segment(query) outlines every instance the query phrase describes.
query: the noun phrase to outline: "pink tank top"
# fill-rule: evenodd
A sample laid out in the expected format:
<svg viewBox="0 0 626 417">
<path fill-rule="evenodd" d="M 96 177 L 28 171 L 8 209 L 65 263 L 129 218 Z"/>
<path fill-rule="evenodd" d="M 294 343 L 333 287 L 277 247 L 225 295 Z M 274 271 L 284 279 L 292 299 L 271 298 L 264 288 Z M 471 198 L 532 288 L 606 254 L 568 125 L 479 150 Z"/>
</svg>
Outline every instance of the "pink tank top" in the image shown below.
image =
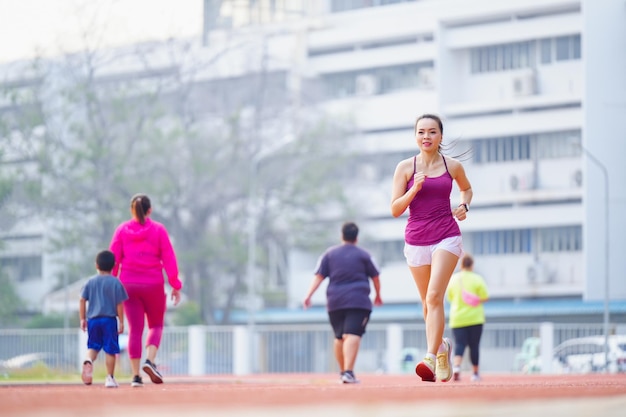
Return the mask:
<svg viewBox="0 0 626 417">
<path fill-rule="evenodd" d="M 426 177 L 421 189 L 409 205 L 409 216 L 405 230 L 405 243 L 416 246 L 425 246 L 435 244 L 446 238 L 462 235 L 460 229 L 452 214 L 450 199 L 453 179 L 449 173 L 445 159 L 442 155 L 446 171 L 440 177 Z M 412 186 L 414 181 L 412 176 L 407 185 L 407 190 Z M 416 157 L 414 157 L 414 175 L 416 170 Z"/>
</svg>

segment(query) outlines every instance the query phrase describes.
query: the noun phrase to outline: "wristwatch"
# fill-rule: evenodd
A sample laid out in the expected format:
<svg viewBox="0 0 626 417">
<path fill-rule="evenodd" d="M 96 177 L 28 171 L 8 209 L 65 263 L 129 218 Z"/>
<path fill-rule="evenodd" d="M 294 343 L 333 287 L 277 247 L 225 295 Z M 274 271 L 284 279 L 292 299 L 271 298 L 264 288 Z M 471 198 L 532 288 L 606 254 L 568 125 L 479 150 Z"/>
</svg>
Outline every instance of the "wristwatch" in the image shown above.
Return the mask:
<svg viewBox="0 0 626 417">
<path fill-rule="evenodd" d="M 461 207 L 461 206 L 464 207 L 465 211 L 468 212 L 469 210 L 469 205 L 465 203 L 463 203 L 458 206 Z"/>
</svg>

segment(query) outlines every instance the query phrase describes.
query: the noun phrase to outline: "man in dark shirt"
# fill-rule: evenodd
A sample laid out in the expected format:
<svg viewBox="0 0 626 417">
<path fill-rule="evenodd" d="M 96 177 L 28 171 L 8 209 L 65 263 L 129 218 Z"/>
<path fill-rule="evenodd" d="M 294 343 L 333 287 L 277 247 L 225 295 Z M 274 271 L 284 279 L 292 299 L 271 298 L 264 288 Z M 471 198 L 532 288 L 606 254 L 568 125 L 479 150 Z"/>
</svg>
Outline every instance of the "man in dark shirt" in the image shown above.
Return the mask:
<svg viewBox="0 0 626 417">
<path fill-rule="evenodd" d="M 314 277 L 303 303 L 305 309 L 311 306 L 311 297 L 326 277 L 330 278 L 327 289 L 327 309 L 331 325 L 335 334 L 334 351 L 341 373 L 341 382 L 346 383 L 358 383 L 353 371 L 362 336 L 365 332 L 372 308 L 372 302 L 370 298 L 370 278 L 374 286 L 375 292 L 374 305 L 381 306 L 379 271 L 369 253 L 365 250 L 357 246 L 358 227 L 355 223 L 347 222 L 342 226 L 342 244 L 328 248 L 320 258 L 317 265 Z"/>
</svg>

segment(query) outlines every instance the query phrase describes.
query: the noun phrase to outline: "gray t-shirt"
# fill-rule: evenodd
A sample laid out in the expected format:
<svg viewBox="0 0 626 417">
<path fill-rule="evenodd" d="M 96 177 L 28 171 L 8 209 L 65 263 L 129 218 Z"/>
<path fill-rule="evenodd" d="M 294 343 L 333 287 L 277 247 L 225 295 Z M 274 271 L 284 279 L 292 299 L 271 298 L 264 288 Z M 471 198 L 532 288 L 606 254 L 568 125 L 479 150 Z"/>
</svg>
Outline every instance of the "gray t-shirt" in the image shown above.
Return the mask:
<svg viewBox="0 0 626 417">
<path fill-rule="evenodd" d="M 127 293 L 122 283 L 115 277 L 111 275 L 101 275 L 99 274 L 89 279 L 83 288 L 81 293 L 81 297 L 88 301 L 87 308 L 86 318 L 89 319 L 97 317 L 117 317 L 117 305 L 122 302 L 128 299 Z"/>
<path fill-rule="evenodd" d="M 379 276 L 379 271 L 370 254 L 365 250 L 353 244 L 346 243 L 341 245 L 331 247 L 320 257 L 315 274 L 330 278 L 327 290 L 327 310 L 332 311 L 341 309 L 356 308 L 372 310 L 372 303 L 370 297 L 370 278 Z"/>
</svg>

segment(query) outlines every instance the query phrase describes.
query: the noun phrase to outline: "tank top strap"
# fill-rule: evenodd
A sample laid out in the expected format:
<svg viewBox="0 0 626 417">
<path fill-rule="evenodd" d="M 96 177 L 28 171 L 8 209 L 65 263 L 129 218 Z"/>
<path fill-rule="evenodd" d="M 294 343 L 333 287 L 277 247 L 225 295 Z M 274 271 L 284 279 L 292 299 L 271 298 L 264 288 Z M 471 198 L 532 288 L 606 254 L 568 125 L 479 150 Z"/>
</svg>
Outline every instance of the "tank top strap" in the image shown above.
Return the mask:
<svg viewBox="0 0 626 417">
<path fill-rule="evenodd" d="M 442 154 L 443 161 L 446 171 L 450 176 L 451 174 L 449 172 L 447 165 L 445 156 Z"/>
</svg>

